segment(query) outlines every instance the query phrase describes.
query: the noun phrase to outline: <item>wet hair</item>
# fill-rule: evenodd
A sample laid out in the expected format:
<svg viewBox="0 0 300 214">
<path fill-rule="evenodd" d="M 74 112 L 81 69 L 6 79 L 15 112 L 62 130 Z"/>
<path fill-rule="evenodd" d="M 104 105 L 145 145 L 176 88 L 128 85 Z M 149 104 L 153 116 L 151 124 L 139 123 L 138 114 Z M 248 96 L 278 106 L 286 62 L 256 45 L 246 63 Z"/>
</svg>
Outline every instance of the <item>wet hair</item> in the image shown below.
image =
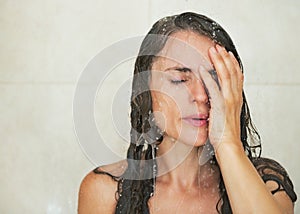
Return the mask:
<svg viewBox="0 0 300 214">
<path fill-rule="evenodd" d="M 153 196 L 155 189 L 155 182 L 157 171 L 156 152 L 157 144 L 161 143 L 163 139 L 162 131 L 155 124 L 152 112 L 152 100 L 149 87 L 149 83 L 151 72 L 143 72 L 150 71 L 156 56 L 163 48 L 169 36 L 180 31 L 191 31 L 207 37 L 232 52 L 239 63 L 240 67 L 243 73 L 243 66 L 241 60 L 233 43 L 227 32 L 217 23 L 213 20 L 203 15 L 187 12 L 179 15 L 169 16 L 161 19 L 154 24 L 142 42 L 135 64 L 131 98 L 131 118 L 130 145 L 127 152 L 127 170 L 120 176 L 115 176 L 98 168 L 93 171 L 97 174 L 105 174 L 111 176 L 114 180 L 118 182 L 116 197 L 117 203 L 115 211 L 116 214 L 150 214 L 148 203 L 149 199 Z M 261 152 L 261 142 L 260 137 L 251 119 L 249 110 L 245 95 L 243 90 L 243 101 L 240 118 L 241 141 L 246 154 L 261 176 L 265 183 L 270 180 L 277 182 L 278 187 L 271 192 L 273 194 L 279 191 L 285 191 L 294 203 L 297 199 L 297 196 L 293 189 L 293 185 L 287 173 L 282 166 L 272 159 L 260 158 Z M 219 187 L 220 198 L 216 206 L 216 210 L 220 213 L 230 214 L 232 212 L 223 179 L 221 174 Z M 218 166 L 218 163 L 213 155 L 212 162 Z M 151 166 L 146 168 L 144 160 L 149 162 Z M 160 35 L 160 37 L 154 37 L 151 35 Z"/>
<path fill-rule="evenodd" d="M 180 31 L 191 31 L 209 38 L 233 53 L 243 71 L 242 62 L 232 41 L 227 32 L 215 21 L 203 15 L 190 12 L 186 12 L 179 15 L 168 16 L 157 21 L 145 37 L 141 45 L 138 56 L 135 63 L 132 87 L 131 104 L 131 141 L 127 153 L 127 160 L 152 160 L 152 168 L 153 177 L 145 179 L 137 179 L 143 176 L 143 167 L 128 161 L 128 166 L 123 176 L 118 179 L 117 202 L 115 213 L 128 214 L 146 214 L 150 213 L 148 205 L 148 201 L 154 193 L 157 164 L 155 160 L 156 154 L 155 146 L 162 141 L 163 137 L 158 127 L 152 124 L 152 100 L 149 87 L 150 72 L 146 72 L 146 75 L 140 75 L 142 72 L 151 70 L 152 65 L 156 56 L 163 48 L 169 36 Z M 261 153 L 261 148 L 260 137 L 251 120 L 250 114 L 245 95 L 243 91 L 243 101 L 240 119 L 241 139 L 244 149 L 250 160 L 254 157 L 259 157 Z M 219 213 L 231 213 L 231 209 L 222 176 L 219 186 L 220 198 L 216 206 Z M 136 179 L 127 179 L 125 175 L 136 173 Z M 146 136 L 148 132 L 152 133 L 150 138 L 155 140 L 149 142 Z M 159 40 L 151 35 L 162 35 Z"/>
</svg>

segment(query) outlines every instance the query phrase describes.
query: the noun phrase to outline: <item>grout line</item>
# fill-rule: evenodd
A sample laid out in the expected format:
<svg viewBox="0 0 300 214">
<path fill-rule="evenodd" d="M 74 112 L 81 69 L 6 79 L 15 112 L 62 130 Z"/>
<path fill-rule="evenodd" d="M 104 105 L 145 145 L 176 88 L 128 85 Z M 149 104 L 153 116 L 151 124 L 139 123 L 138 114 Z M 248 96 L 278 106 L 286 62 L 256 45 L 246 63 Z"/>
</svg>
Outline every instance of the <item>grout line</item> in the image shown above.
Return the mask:
<svg viewBox="0 0 300 214">
<path fill-rule="evenodd" d="M 0 81 L 0 85 L 19 85 L 17 84 L 24 85 L 44 85 L 42 84 L 49 85 L 61 85 L 65 84 L 66 85 L 77 84 L 77 82 L 61 81 L 62 82 L 50 81 L 35 81 L 37 82 L 31 81 Z"/>
<path fill-rule="evenodd" d="M 296 82 L 286 83 L 276 83 L 260 82 L 256 83 L 252 82 L 247 82 L 249 83 L 244 83 L 244 86 L 254 86 L 252 85 L 257 86 L 300 86 L 300 83 Z"/>
<path fill-rule="evenodd" d="M 16 84 L 25 85 L 41 85 L 45 84 L 50 85 L 60 85 L 64 84 L 67 85 L 76 84 L 79 82 L 67 81 L 28 81 L 0 81 L 0 84 L 5 85 L 18 85 Z M 283 83 L 279 83 L 257 82 L 246 82 L 248 83 L 244 83 L 244 86 L 283 86 L 300 86 L 300 84 L 299 82 Z M 88 83 L 89 82 L 85 83 L 88 84 Z"/>
</svg>

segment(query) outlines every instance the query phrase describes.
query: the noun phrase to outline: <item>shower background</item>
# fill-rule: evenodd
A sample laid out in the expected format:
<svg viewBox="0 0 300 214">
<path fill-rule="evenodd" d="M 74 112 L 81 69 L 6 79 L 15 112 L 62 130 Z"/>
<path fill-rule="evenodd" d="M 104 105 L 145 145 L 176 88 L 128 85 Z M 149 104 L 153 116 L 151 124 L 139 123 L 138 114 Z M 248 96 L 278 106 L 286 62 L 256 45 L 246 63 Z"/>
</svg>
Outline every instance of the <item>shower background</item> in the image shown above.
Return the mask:
<svg viewBox="0 0 300 214">
<path fill-rule="evenodd" d="M 141 0 L 119 1 L 88 0 L 83 2 L 78 0 L 24 0 L 20 1 L 0 0 L 0 176 L 0 213 L 45 213 L 49 214 L 76 213 L 79 186 L 82 178 L 96 166 L 83 151 L 76 137 L 73 121 L 72 108 L 73 97 L 79 75 L 91 59 L 100 51 L 119 40 L 145 34 L 156 20 L 164 16 L 185 11 L 194 11 L 210 16 L 222 25 L 232 37 L 244 63 L 245 71 L 245 89 L 254 120 L 262 138 L 264 156 L 276 159 L 287 169 L 294 183 L 296 191 L 300 194 L 300 173 L 299 169 L 300 153 L 299 138 L 300 80 L 299 39 L 300 1 L 290 0 L 257 0 L 247 1 L 225 0 Z M 102 88 L 103 96 L 97 96 L 95 104 L 95 117 L 100 131 L 104 136 L 106 142 L 117 143 L 122 142 L 111 123 L 110 107 L 111 99 L 123 80 L 131 76 L 133 59 L 120 65 L 106 80 Z M 296 203 L 295 213 L 300 212 L 300 205 Z M 128 115 L 128 106 L 121 109 Z M 101 115 L 107 117 L 105 121 L 99 119 Z"/>
</svg>

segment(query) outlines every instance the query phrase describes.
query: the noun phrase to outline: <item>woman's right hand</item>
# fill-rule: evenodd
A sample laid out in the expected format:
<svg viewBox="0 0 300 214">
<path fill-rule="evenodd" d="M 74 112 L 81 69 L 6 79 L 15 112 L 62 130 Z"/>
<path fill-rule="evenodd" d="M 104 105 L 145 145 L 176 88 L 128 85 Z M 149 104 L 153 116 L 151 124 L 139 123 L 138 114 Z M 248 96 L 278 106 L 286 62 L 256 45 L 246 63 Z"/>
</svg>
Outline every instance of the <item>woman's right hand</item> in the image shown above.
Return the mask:
<svg viewBox="0 0 300 214">
<path fill-rule="evenodd" d="M 241 108 L 243 101 L 242 95 L 243 85 L 243 75 L 238 63 L 234 56 L 231 52 L 227 52 L 224 47 L 217 45 L 209 49 L 209 55 L 215 69 L 218 81 L 214 80 L 213 75 L 213 71 L 208 72 L 200 69 L 200 74 L 208 93 L 211 108 L 209 118 L 209 139 L 216 152 L 221 143 L 232 144 L 233 146 L 242 147 L 240 140 L 240 120 Z"/>
</svg>

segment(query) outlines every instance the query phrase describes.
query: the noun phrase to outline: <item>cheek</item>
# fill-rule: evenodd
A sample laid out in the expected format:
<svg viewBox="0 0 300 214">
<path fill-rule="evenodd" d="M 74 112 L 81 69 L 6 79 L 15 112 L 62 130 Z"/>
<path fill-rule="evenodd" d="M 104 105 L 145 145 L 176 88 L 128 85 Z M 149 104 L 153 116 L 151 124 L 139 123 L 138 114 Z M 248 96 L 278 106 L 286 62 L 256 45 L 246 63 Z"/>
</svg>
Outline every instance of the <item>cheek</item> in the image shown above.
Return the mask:
<svg viewBox="0 0 300 214">
<path fill-rule="evenodd" d="M 153 102 L 152 107 L 154 112 L 156 111 L 164 113 L 166 115 L 173 115 L 179 112 L 178 106 L 178 102 L 169 96 L 163 93 L 159 92 L 152 92 L 152 98 Z"/>
<path fill-rule="evenodd" d="M 181 115 L 177 105 L 176 100 L 175 100 L 164 94 L 159 92 L 152 92 L 153 106 L 153 112 L 157 126 L 162 130 L 168 132 L 168 130 L 173 132 L 177 130 L 180 126 L 179 122 L 180 122 Z"/>
</svg>

